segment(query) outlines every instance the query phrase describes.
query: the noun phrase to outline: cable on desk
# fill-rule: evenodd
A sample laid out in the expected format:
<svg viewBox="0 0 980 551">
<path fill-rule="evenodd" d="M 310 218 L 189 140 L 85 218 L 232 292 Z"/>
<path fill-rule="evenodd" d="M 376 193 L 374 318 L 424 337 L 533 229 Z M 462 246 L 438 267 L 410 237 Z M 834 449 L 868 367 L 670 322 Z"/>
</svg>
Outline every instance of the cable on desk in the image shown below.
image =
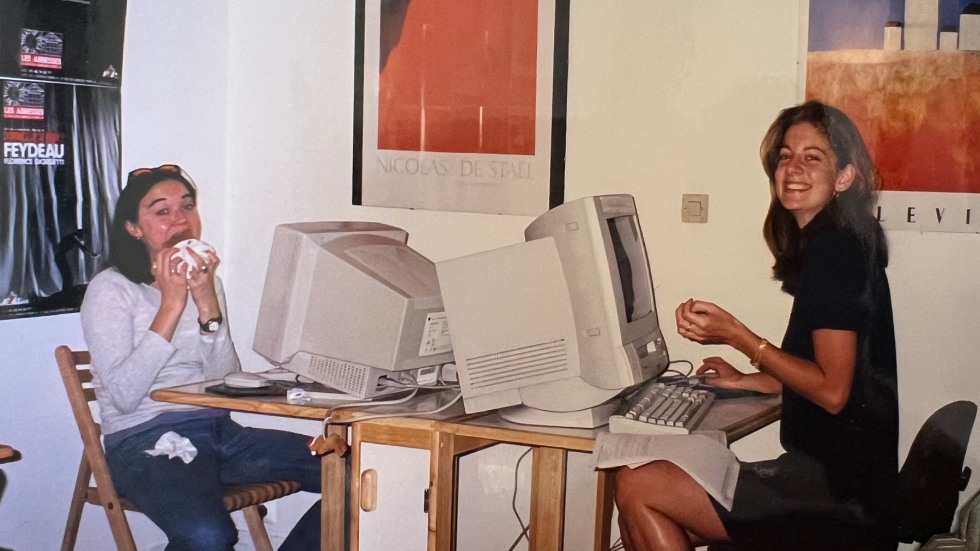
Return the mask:
<svg viewBox="0 0 980 551">
<path fill-rule="evenodd" d="M 354 422 L 379 418 L 383 418 L 404 417 L 435 414 L 444 411 L 453 405 L 461 399 L 462 393 L 460 392 L 451 400 L 446 404 L 435 409 L 427 411 L 417 411 L 401 413 L 382 413 L 362 416 L 346 420 L 342 420 L 338 421 L 331 418 L 332 412 L 337 409 L 344 409 L 352 407 L 363 407 L 383 405 L 393 405 L 405 402 L 416 396 L 419 388 L 413 388 L 412 392 L 408 395 L 402 398 L 395 400 L 380 402 L 358 402 L 335 407 L 330 409 L 323 421 L 324 430 L 330 423 L 341 424 L 349 424 Z"/>
<path fill-rule="evenodd" d="M 384 379 L 379 381 L 380 386 L 408 389 L 434 389 L 438 390 L 445 389 L 459 389 L 459 384 L 446 383 L 425 385 L 414 383 L 408 383 L 391 379 Z"/>
<path fill-rule="evenodd" d="M 672 373 L 683 378 L 690 377 L 694 370 L 693 363 L 688 360 L 673 360 L 668 363 L 668 367 L 659 377 L 671 376 L 667 374 Z M 688 368 L 686 372 L 682 372 L 679 370 L 669 367 L 678 363 L 684 363 L 688 365 Z"/>
<path fill-rule="evenodd" d="M 342 409 L 364 407 L 383 405 L 395 405 L 406 402 L 416 396 L 418 392 L 417 387 L 409 393 L 401 398 L 383 401 L 373 401 L 369 400 L 365 401 L 347 403 L 340 406 L 329 408 L 323 422 L 324 427 L 332 423 L 347 424 L 352 421 L 336 421 L 331 418 L 334 411 L 338 409 Z"/>
</svg>

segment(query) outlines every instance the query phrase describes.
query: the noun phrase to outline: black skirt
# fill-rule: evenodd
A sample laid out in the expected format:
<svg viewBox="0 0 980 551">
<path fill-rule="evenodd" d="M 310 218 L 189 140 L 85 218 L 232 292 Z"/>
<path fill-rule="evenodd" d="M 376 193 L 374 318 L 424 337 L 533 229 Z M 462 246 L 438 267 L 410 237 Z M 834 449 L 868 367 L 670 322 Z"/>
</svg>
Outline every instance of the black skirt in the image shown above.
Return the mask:
<svg viewBox="0 0 980 551">
<path fill-rule="evenodd" d="M 714 508 L 731 539 L 730 543 L 710 545 L 710 551 L 846 550 L 851 551 L 894 551 L 898 544 L 890 529 L 871 519 L 862 506 L 854 500 L 836 495 L 831 489 L 825 469 L 822 465 L 803 455 L 786 453 L 775 459 L 760 462 L 742 463 L 735 491 L 732 510 L 728 511 L 712 498 Z"/>
</svg>

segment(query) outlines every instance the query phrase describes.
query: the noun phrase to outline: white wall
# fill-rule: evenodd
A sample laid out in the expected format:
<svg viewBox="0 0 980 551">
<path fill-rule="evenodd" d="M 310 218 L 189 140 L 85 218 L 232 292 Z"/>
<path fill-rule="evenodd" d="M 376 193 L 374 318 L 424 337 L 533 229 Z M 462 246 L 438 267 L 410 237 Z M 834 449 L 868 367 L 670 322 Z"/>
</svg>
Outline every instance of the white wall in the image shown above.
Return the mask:
<svg viewBox="0 0 980 551">
<path fill-rule="evenodd" d="M 721 303 L 764 337 L 780 340 L 790 302 L 769 279 L 769 259 L 760 230 L 769 198 L 757 157 L 760 138 L 777 111 L 798 100 L 799 7 L 785 0 L 722 1 L 614 0 L 572 4 L 566 198 L 621 191 L 635 195 L 651 258 L 660 313 L 672 359 L 698 360 L 719 353 L 745 366 L 745 360 L 722 349 L 699 347 L 677 337 L 671 313 L 675 305 L 692 296 Z M 206 237 L 222 254 L 232 330 L 247 370 L 265 367 L 250 347 L 273 227 L 280 222 L 325 219 L 371 219 L 406 228 L 413 246 L 436 261 L 519 241 L 529 218 L 350 206 L 353 45 L 353 3 L 346 0 L 306 0 L 213 2 L 129 0 L 124 89 L 124 169 L 176 162 L 186 167 L 199 183 Z M 23 450 L 24 460 L 4 467 L 10 483 L 0 505 L 0 545 L 20 549 L 56 548 L 80 449 L 50 354 L 57 343 L 83 345 L 76 315 L 0 322 L 1 365 L 7 377 L 0 389 L 0 440 Z M 975 313 L 980 307 L 973 267 L 980 265 L 977 235 L 890 233 L 893 262 L 889 269 L 898 330 L 903 455 L 924 417 L 952 399 L 980 399 L 972 367 L 980 348 Z M 680 224 L 681 193 L 710 194 L 709 224 Z M 515 452 L 468 461 L 466 476 L 491 477 L 513 469 Z M 87 511 L 78 549 L 104 549 L 108 531 L 97 511 Z M 735 446 L 741 456 L 755 460 L 779 451 L 772 428 Z M 271 530 L 276 538 L 306 503 L 300 499 L 281 505 Z M 153 526 L 138 525 L 137 536 L 149 548 L 161 540 Z M 510 501 L 480 514 L 510 519 Z M 967 462 L 980 467 L 977 427 Z M 463 509 L 481 502 L 481 495 L 461 495 Z M 491 522 L 485 522 L 486 538 L 498 537 Z M 980 479 L 975 479 L 964 495 L 976 493 Z M 280 426 L 270 418 L 248 419 Z M 284 425 L 309 432 L 310 425 Z"/>
</svg>

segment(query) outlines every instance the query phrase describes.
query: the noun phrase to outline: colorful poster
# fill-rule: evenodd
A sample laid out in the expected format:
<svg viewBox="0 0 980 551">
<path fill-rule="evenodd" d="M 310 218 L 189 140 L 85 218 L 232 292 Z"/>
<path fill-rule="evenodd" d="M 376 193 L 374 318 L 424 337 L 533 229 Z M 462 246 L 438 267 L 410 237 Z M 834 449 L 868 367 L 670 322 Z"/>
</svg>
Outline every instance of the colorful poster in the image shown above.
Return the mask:
<svg viewBox="0 0 980 551">
<path fill-rule="evenodd" d="M 568 3 L 564 0 L 362 0 L 358 3 L 356 33 L 357 40 L 354 165 L 354 204 L 489 213 L 536 215 L 563 201 L 565 105 L 567 82 Z"/>
<path fill-rule="evenodd" d="M 951 232 L 980 232 L 980 95 L 980 35 L 980 14 L 974 14 L 976 5 L 966 0 L 810 0 L 806 73 L 806 98 L 820 100 L 842 109 L 855 120 L 873 154 L 882 177 L 884 190 L 879 199 L 878 216 L 886 229 Z"/>
<path fill-rule="evenodd" d="M 121 0 L 81 1 L 58 0 L 24 1 L 0 0 L 0 90 L 3 98 L 2 127 L 3 164 L 0 168 L 0 319 L 77 312 L 88 282 L 104 266 L 108 251 L 108 229 L 112 210 L 120 189 L 120 78 L 125 2 Z"/>
</svg>

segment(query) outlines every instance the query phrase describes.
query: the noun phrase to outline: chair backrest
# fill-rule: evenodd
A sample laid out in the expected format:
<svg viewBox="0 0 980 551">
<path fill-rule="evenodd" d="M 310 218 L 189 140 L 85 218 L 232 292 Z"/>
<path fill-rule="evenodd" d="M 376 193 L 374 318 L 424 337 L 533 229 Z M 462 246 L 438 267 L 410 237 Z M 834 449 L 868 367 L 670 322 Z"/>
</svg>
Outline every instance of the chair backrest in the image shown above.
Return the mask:
<svg viewBox="0 0 980 551">
<path fill-rule="evenodd" d="M 972 472 L 969 467 L 963 467 L 966 450 L 977 412 L 977 405 L 968 401 L 957 401 L 942 407 L 927 419 L 916 436 L 899 474 L 897 495 L 899 520 L 898 527 L 899 540 L 906 543 L 925 542 L 934 534 L 949 533 L 959 499 L 959 493 L 964 490 Z"/>
<path fill-rule="evenodd" d="M 100 503 L 106 511 L 113 534 L 120 548 L 126 547 L 118 541 L 121 536 L 132 542 L 132 538 L 123 508 L 112 481 L 101 440 L 101 428 L 94 417 L 89 403 L 96 401 L 96 395 L 92 383 L 93 376 L 89 368 L 90 354 L 86 351 L 74 351 L 63 345 L 57 347 L 55 354 L 58 365 L 83 444 L 83 458 L 78 477 L 87 479 L 78 483 L 88 484 L 86 472 L 90 471 L 95 483 Z"/>
</svg>

